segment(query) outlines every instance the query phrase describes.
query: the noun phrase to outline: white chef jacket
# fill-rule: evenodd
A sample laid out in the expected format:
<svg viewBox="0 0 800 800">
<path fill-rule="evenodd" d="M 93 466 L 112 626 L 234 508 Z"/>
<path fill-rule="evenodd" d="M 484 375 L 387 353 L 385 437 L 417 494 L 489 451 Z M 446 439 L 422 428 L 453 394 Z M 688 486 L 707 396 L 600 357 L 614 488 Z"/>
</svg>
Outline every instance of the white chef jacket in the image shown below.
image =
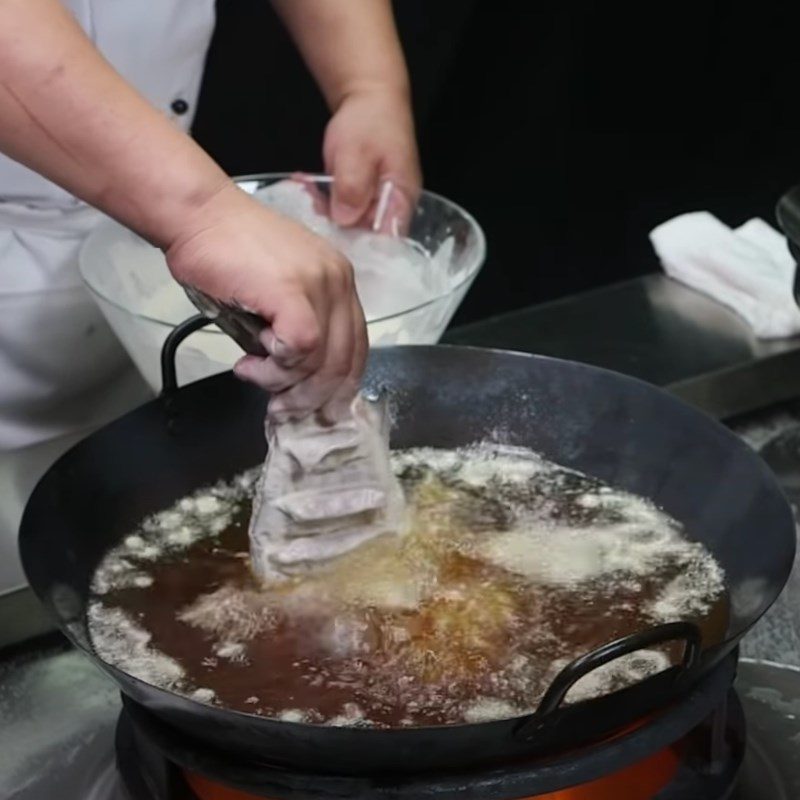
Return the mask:
<svg viewBox="0 0 800 800">
<path fill-rule="evenodd" d="M 43 177 L 0 154 L 0 453 L 28 446 L 100 423 L 124 409 L 125 400 L 117 389 L 130 375 L 132 365 L 80 281 L 77 255 L 82 242 L 101 216 Z M 198 96 L 204 63 L 214 23 L 214 0 L 63 0 L 100 51 L 129 82 L 184 130 L 189 130 Z"/>
</svg>

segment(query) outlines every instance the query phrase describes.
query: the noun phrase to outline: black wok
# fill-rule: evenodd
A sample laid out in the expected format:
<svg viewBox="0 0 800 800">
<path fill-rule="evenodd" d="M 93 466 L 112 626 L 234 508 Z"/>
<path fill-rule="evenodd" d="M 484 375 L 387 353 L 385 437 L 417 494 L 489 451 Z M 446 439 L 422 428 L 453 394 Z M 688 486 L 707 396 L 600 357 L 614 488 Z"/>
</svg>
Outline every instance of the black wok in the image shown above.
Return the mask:
<svg viewBox="0 0 800 800">
<path fill-rule="evenodd" d="M 724 567 L 731 600 L 731 619 L 725 642 L 700 652 L 697 628 L 687 622 L 655 627 L 589 654 L 564 669 L 532 717 L 478 724 L 391 730 L 325 727 L 272 720 L 210 706 L 150 686 L 110 666 L 102 665 L 129 697 L 190 738 L 266 764 L 289 765 L 337 774 L 476 766 L 529 754 L 542 754 L 606 735 L 670 704 L 720 661 L 779 595 L 789 575 L 796 546 L 792 513 L 765 464 L 727 429 L 651 385 L 589 366 L 516 353 L 467 348 L 434 346 L 386 348 L 371 353 L 366 385 L 388 388 L 397 406 L 393 445 L 453 447 L 500 435 L 507 442 L 534 448 L 548 458 L 649 498 L 686 525 L 689 535 L 705 544 Z M 95 658 L 87 631 L 86 610 L 90 580 L 103 555 L 145 517 L 202 486 L 234 475 L 262 460 L 265 396 L 226 373 L 176 390 L 169 357 L 165 360 L 167 393 L 94 434 L 67 453 L 42 478 L 27 506 L 19 534 L 22 559 L 31 586 L 76 646 Z M 560 701 L 578 676 L 623 653 L 669 639 L 685 642 L 683 663 L 612 695 L 565 707 Z"/>
</svg>

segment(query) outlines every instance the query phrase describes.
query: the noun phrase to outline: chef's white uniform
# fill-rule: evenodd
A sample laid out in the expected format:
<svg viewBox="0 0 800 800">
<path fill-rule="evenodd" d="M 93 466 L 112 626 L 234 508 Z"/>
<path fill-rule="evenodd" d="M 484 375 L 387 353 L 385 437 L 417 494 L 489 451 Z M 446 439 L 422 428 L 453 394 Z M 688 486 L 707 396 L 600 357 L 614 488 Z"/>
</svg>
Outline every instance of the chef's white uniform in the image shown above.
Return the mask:
<svg viewBox="0 0 800 800">
<path fill-rule="evenodd" d="M 130 362 L 81 283 L 78 268 L 78 253 L 81 243 L 101 215 L 77 201 L 66 192 L 20 164 L 0 155 L 0 593 L 20 575 L 14 556 L 16 518 L 28 492 L 30 479 L 18 480 L 17 461 L 30 473 L 30 453 L 46 452 L 48 443 L 104 422 L 142 399 L 143 387 Z M 182 128 L 188 131 L 197 101 L 205 58 L 214 23 L 214 0 L 63 0 L 100 51 L 131 84 Z"/>
</svg>

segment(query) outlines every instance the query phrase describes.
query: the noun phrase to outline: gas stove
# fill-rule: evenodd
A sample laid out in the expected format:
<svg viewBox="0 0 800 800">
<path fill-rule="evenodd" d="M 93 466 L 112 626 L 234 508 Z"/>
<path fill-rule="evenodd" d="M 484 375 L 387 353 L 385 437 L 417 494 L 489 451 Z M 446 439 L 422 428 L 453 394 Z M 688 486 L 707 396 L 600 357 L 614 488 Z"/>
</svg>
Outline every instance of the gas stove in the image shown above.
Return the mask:
<svg viewBox="0 0 800 800">
<path fill-rule="evenodd" d="M 0 796 L 15 800 L 224 800 L 357 798 L 364 800 L 436 798 L 440 800 L 510 800 L 536 798 L 551 800 L 777 800 L 800 797 L 800 760 L 796 751 L 800 733 L 800 669 L 731 656 L 680 702 L 636 728 L 605 741 L 542 760 L 499 765 L 484 771 L 415 775 L 412 765 L 404 775 L 371 775 L 367 764 L 363 776 L 321 775 L 289 768 L 243 762 L 231 754 L 212 752 L 179 735 L 132 702 L 121 703 L 113 684 L 76 652 L 57 642 L 44 649 L 19 652 L 0 669 L 0 708 L 4 721 L 0 736 Z"/>
<path fill-rule="evenodd" d="M 133 800 L 183 800 L 204 800 L 307 797 L 322 800 L 329 797 L 411 800 L 430 797 L 440 800 L 512 800 L 516 798 L 567 798 L 577 800 L 622 796 L 635 800 L 677 800 L 687 796 L 715 800 L 730 797 L 745 751 L 745 726 L 741 704 L 731 688 L 736 662 L 735 655 L 691 695 L 656 718 L 613 739 L 544 760 L 513 762 L 482 770 L 416 774 L 412 766 L 402 775 L 371 774 L 366 764 L 363 776 L 320 775 L 294 769 L 248 763 L 226 754 L 209 752 L 177 735 L 140 708 L 127 702 L 117 728 L 117 762 L 121 778 Z"/>
</svg>

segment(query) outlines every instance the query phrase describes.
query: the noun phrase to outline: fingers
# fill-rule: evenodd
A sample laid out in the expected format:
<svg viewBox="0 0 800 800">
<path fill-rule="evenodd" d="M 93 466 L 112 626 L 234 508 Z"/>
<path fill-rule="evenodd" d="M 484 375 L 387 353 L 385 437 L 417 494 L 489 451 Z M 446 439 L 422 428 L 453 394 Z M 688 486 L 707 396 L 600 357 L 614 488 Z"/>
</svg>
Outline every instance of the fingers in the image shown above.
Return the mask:
<svg viewBox="0 0 800 800">
<path fill-rule="evenodd" d="M 309 376 L 273 397 L 269 405 L 269 413 L 274 419 L 299 418 L 325 406 L 351 373 L 356 342 L 351 297 L 340 299 L 331 312 L 327 345 L 322 365 Z"/>
<path fill-rule="evenodd" d="M 361 382 L 366 364 L 369 348 L 368 332 L 366 319 L 358 296 L 354 294 L 352 298 L 352 316 L 354 328 L 354 349 L 351 370 L 349 378 L 357 387 Z"/>
<path fill-rule="evenodd" d="M 353 327 L 353 338 L 354 344 L 350 372 L 334 393 L 323 410 L 324 415 L 331 420 L 339 419 L 346 412 L 359 388 L 366 363 L 369 348 L 367 326 L 361 305 L 358 296 L 353 296 L 351 307 L 351 315 Z"/>
<path fill-rule="evenodd" d="M 281 367 L 272 357 L 264 358 L 248 355 L 241 358 L 234 366 L 234 372 L 239 378 L 255 384 L 265 391 L 271 394 L 277 394 L 286 390 L 300 382 L 308 376 L 309 371 L 305 366 L 290 368 Z"/>
<path fill-rule="evenodd" d="M 311 375 L 307 361 L 293 368 L 283 368 L 273 358 L 263 359 L 253 356 L 244 356 L 234 368 L 239 377 L 254 382 L 266 391 L 274 395 L 282 394 L 280 398 L 276 397 L 270 407 L 272 418 L 299 417 L 324 406 L 323 413 L 330 420 L 339 419 L 349 406 L 358 389 L 365 365 L 368 352 L 367 328 L 360 302 L 354 295 L 350 301 L 349 317 L 353 337 L 347 338 L 345 329 L 338 327 L 347 325 L 344 315 L 335 317 L 333 334 L 326 352 L 329 356 L 317 374 Z M 349 371 L 342 377 L 348 363 L 349 352 Z"/>
<path fill-rule="evenodd" d="M 270 354 L 281 367 L 291 368 L 303 361 L 309 361 L 308 357 L 318 353 L 325 340 L 330 301 L 322 290 L 312 293 L 304 294 L 294 292 L 281 296 L 270 324 L 260 335 L 262 343 Z"/>
<path fill-rule="evenodd" d="M 358 148 L 342 148 L 337 152 L 333 167 L 333 178 L 331 210 L 331 216 L 334 222 L 345 227 L 357 224 L 367 212 L 374 197 L 378 176 L 377 161 L 368 157 Z"/>
<path fill-rule="evenodd" d="M 300 417 L 325 406 L 336 393 L 351 400 L 357 390 L 366 356 L 366 339 L 364 317 L 355 292 L 353 271 L 348 262 L 342 261 L 339 269 L 329 281 L 329 289 L 333 300 L 329 315 L 328 336 L 325 345 L 325 353 L 321 365 L 304 379 L 273 397 L 269 407 L 270 414 L 277 419 Z"/>
<path fill-rule="evenodd" d="M 269 354 L 268 358 L 245 356 L 236 363 L 234 370 L 238 377 L 252 382 L 269 392 L 279 392 L 302 380 L 320 366 L 324 350 L 321 345 L 326 340 L 327 330 L 328 303 L 318 301 L 315 308 L 307 296 L 297 292 L 282 295 L 278 288 L 277 293 L 281 295 L 278 305 L 279 311 L 273 316 L 272 323 L 261 332 L 259 338 Z"/>
<path fill-rule="evenodd" d="M 273 419 L 298 418 L 323 408 L 337 392 L 350 401 L 357 390 L 366 356 L 366 339 L 364 317 L 356 295 L 353 268 L 343 256 L 330 248 L 308 252 L 311 257 L 289 282 L 271 285 L 265 303 L 251 302 L 248 306 L 269 321 L 269 325 L 259 336 L 269 355 L 266 359 L 246 355 L 235 366 L 235 374 L 272 394 L 269 411 Z"/>
</svg>

